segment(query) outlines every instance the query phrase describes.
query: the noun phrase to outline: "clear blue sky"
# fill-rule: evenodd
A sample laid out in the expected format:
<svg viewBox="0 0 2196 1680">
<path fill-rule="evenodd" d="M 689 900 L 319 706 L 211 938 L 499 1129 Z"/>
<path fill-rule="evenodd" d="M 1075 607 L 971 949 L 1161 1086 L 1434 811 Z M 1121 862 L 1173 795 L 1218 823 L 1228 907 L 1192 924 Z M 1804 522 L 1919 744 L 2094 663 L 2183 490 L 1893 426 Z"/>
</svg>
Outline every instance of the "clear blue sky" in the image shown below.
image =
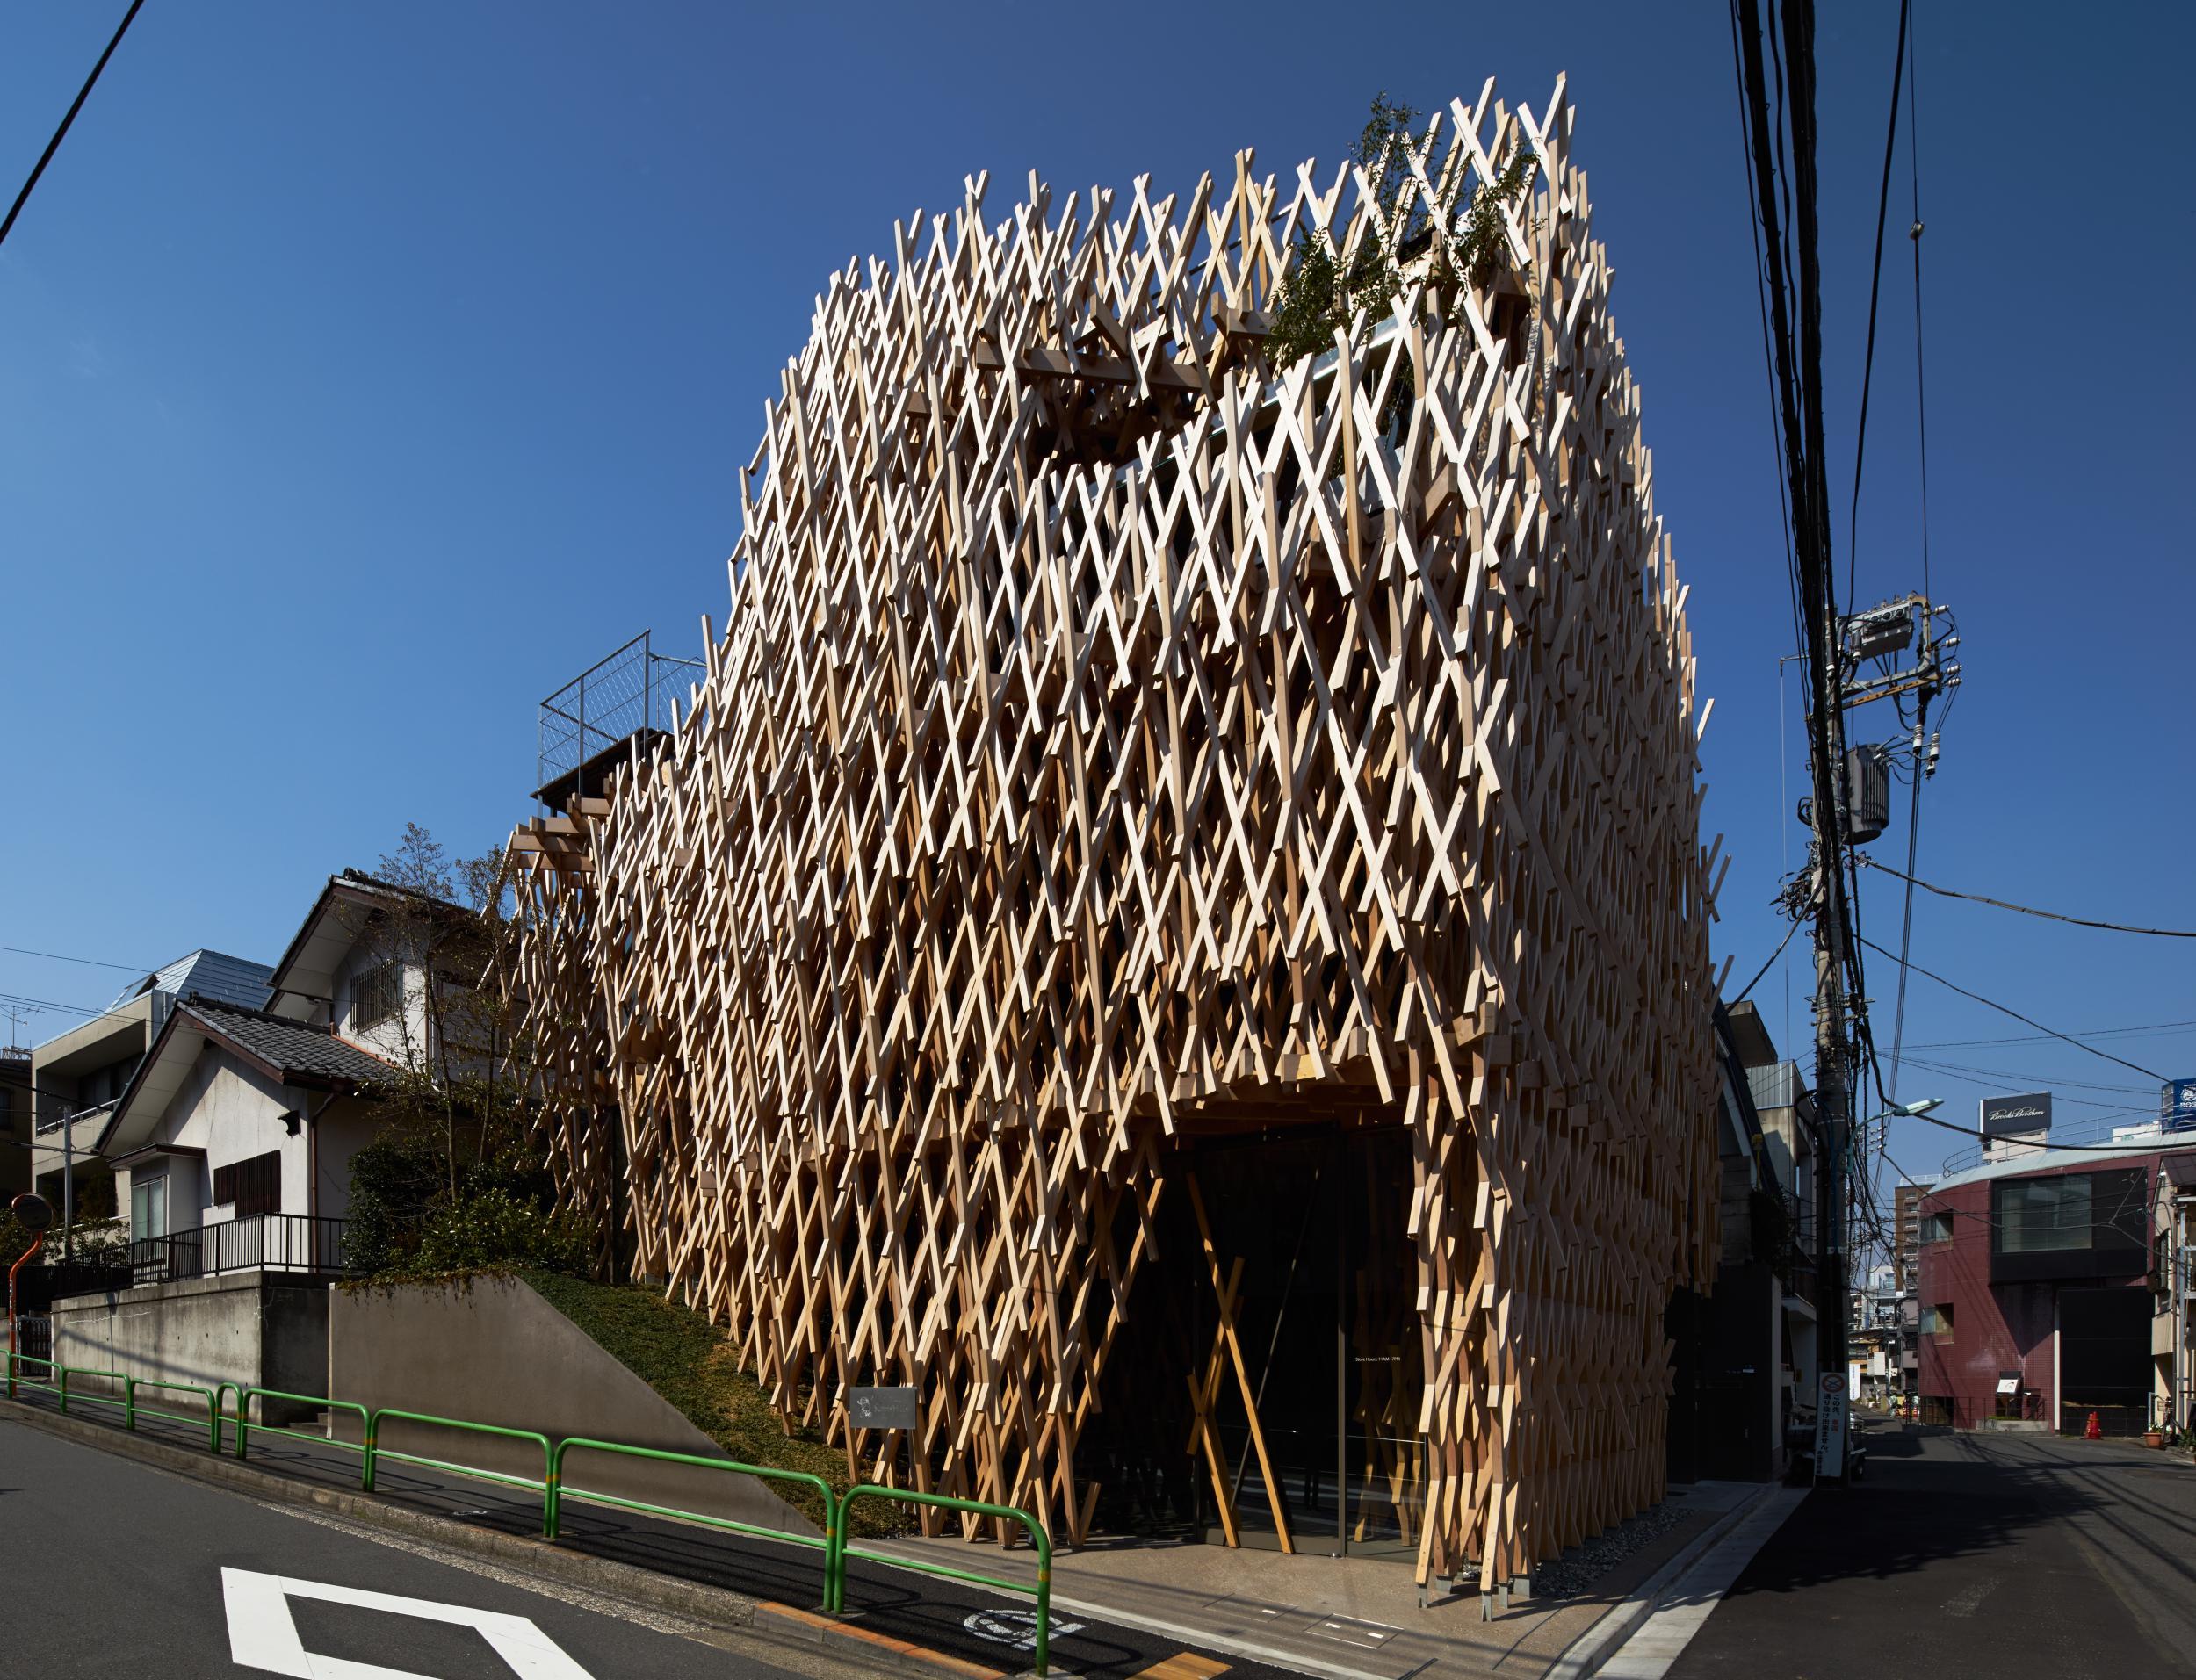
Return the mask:
<svg viewBox="0 0 2196 1680">
<path fill-rule="evenodd" d="M 1777 875 L 1799 858 L 1797 717 L 1779 713 L 1778 660 L 1791 638 L 1727 24 L 1722 5 L 1181 7 L 1104 18 L 1073 7 L 746 9 L 693 4 L 289 4 L 150 0 L 0 256 L 0 681 L 11 768 L 0 833 L 0 943 L 148 965 L 202 944 L 271 961 L 328 872 L 390 850 L 408 818 L 471 852 L 529 813 L 538 699 L 633 631 L 695 653 L 701 613 L 723 614 L 741 465 L 827 270 L 889 244 L 892 217 L 948 205 L 977 167 L 1002 181 L 1186 184 L 1248 142 L 1271 169 L 1340 155 L 1379 89 L 1429 105 L 1494 76 L 1536 108 L 1565 69 L 1669 521 L 1715 717 L 1705 750 L 1710 825 L 1734 854 L 1715 946 L 1743 977 L 1774 947 Z M 2185 9 L 1990 10 L 1918 4 L 1935 585 L 1960 613 L 1968 679 L 1924 812 L 1922 874 L 1997 896 L 2139 922 L 2196 927 L 2188 482 L 2192 234 L 2181 72 L 2196 44 Z M 2058 1027 L 2083 1029 L 2196 1019 L 2196 944 L 2089 933 L 1925 898 L 1916 912 L 1916 959 Z M 1840 557 L 1896 0 L 1825 6 L 1819 69 L 1833 497 Z M 1912 344 L 1902 152 L 1858 564 L 1869 600 L 1918 584 Z M 119 15 L 121 0 L 13 8 L 0 32 L 0 178 L 11 196 Z M 1968 1118 L 1977 1092 L 2055 1085 L 2069 1116 L 2156 1100 L 2143 1078 L 2058 1045 L 1923 1051 L 1983 1072 L 1980 1085 L 1911 1069 L 1901 1085 Z M 1908 1042 L 1998 1039 L 2026 1030 L 1918 979 L 1909 997 Z M 123 975 L 0 952 L 0 991 L 96 1006 Z M 1804 964 L 1766 978 L 1757 996 L 1785 1043 L 1805 1035 Z M 2115 1045 L 2162 1074 L 2196 1074 L 2196 1032 Z M 1912 1126 L 1896 1152 L 1921 1170 L 1959 1141 Z M 1895 945 L 1897 899 L 1873 882 L 1867 927 Z M 1893 975 L 1873 970 L 1887 1044 Z M 28 1041 L 73 1019 L 51 1011 L 25 1023 Z"/>
</svg>

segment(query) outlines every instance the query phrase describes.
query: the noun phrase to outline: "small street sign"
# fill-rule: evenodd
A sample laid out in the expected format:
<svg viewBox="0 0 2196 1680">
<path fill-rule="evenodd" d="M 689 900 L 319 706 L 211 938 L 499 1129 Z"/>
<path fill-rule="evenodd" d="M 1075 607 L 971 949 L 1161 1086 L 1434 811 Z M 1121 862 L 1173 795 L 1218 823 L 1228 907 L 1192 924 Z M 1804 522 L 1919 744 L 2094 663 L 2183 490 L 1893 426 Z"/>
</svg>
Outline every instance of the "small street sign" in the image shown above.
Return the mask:
<svg viewBox="0 0 2196 1680">
<path fill-rule="evenodd" d="M 914 1431 L 918 1425 L 918 1390 L 911 1386 L 891 1387 L 856 1387 L 849 1390 L 849 1421 L 856 1428 Z"/>
</svg>

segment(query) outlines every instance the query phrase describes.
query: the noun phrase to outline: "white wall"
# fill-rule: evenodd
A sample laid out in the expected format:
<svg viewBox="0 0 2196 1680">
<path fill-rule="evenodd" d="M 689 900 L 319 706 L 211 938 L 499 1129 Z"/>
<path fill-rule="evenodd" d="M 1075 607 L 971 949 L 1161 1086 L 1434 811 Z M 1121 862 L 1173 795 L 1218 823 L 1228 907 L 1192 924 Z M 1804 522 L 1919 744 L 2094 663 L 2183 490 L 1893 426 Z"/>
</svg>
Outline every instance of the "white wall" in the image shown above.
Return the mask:
<svg viewBox="0 0 2196 1680">
<path fill-rule="evenodd" d="M 374 1108 L 354 1099 L 343 1098 L 328 1106 L 313 1122 L 319 1184 L 318 1213 L 324 1217 L 346 1217 L 349 1212 L 350 1170 L 353 1157 L 378 1136 L 381 1128 Z"/>
<path fill-rule="evenodd" d="M 206 1150 L 205 1167 L 186 1203 L 177 1193 L 172 1171 L 169 1221 L 171 1232 L 233 1218 L 234 1205 L 212 1201 L 213 1173 L 220 1167 L 270 1152 L 282 1156 L 282 1212 L 300 1214 L 307 1211 L 307 1152 L 304 1136 L 291 1136 L 282 1117 L 285 1112 L 305 1114 L 310 1094 L 289 1089 L 210 1046 L 166 1110 L 154 1141 Z"/>
<path fill-rule="evenodd" d="M 432 1048 L 428 1030 L 423 969 L 409 960 L 400 963 L 403 1006 L 399 1013 L 369 1027 L 361 1027 L 357 1020 L 358 983 L 389 961 L 386 951 L 370 946 L 355 946 L 338 968 L 335 987 L 336 1030 L 343 1036 L 400 1066 L 422 1070 L 432 1064 Z"/>
</svg>

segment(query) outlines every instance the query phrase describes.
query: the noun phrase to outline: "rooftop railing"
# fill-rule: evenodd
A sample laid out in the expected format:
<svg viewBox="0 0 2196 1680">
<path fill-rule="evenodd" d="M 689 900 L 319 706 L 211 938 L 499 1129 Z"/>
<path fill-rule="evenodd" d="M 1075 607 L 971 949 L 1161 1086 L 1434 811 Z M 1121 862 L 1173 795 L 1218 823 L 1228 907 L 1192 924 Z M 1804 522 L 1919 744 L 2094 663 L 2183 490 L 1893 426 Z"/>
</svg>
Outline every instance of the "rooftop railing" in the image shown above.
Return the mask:
<svg viewBox="0 0 2196 1680">
<path fill-rule="evenodd" d="M 1945 1158 L 1940 1172 L 1947 1176 L 1976 1168 L 1992 1159 L 2016 1159 L 2055 1148 L 2078 1145 L 2093 1151 L 2097 1145 L 2125 1143 L 2130 1155 L 2156 1149 L 2196 1147 L 2196 1128 L 2188 1124 L 2135 1120 L 2122 1116 L 2101 1115 L 2053 1124 L 2040 1146 L 2021 1139 L 1992 1140 L 2003 1154 L 1991 1157 L 1989 1145 L 1978 1143 Z"/>
</svg>

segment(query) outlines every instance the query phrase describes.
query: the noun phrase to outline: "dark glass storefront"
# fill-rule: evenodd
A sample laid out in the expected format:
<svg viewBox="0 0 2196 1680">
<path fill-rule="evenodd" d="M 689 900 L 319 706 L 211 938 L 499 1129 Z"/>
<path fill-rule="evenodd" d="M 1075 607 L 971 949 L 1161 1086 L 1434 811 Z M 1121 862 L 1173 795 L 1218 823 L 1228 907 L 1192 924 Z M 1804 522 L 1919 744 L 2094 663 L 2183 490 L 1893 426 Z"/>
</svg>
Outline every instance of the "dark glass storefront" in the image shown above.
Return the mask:
<svg viewBox="0 0 2196 1680">
<path fill-rule="evenodd" d="M 1178 1140 L 1159 1215 L 1161 1242 L 1131 1294 L 1129 1318 L 1102 1374 L 1102 1409 L 1083 1428 L 1078 1461 L 1101 1480 L 1095 1525 L 1109 1532 L 1172 1536 L 1278 1547 L 1284 1525 L 1297 1551 L 1415 1557 L 1426 1473 L 1415 1426 L 1423 1379 L 1412 1246 L 1407 1231 L 1412 1179 L 1409 1137 L 1400 1125 L 1299 1125 L 1245 1136 Z"/>
</svg>

